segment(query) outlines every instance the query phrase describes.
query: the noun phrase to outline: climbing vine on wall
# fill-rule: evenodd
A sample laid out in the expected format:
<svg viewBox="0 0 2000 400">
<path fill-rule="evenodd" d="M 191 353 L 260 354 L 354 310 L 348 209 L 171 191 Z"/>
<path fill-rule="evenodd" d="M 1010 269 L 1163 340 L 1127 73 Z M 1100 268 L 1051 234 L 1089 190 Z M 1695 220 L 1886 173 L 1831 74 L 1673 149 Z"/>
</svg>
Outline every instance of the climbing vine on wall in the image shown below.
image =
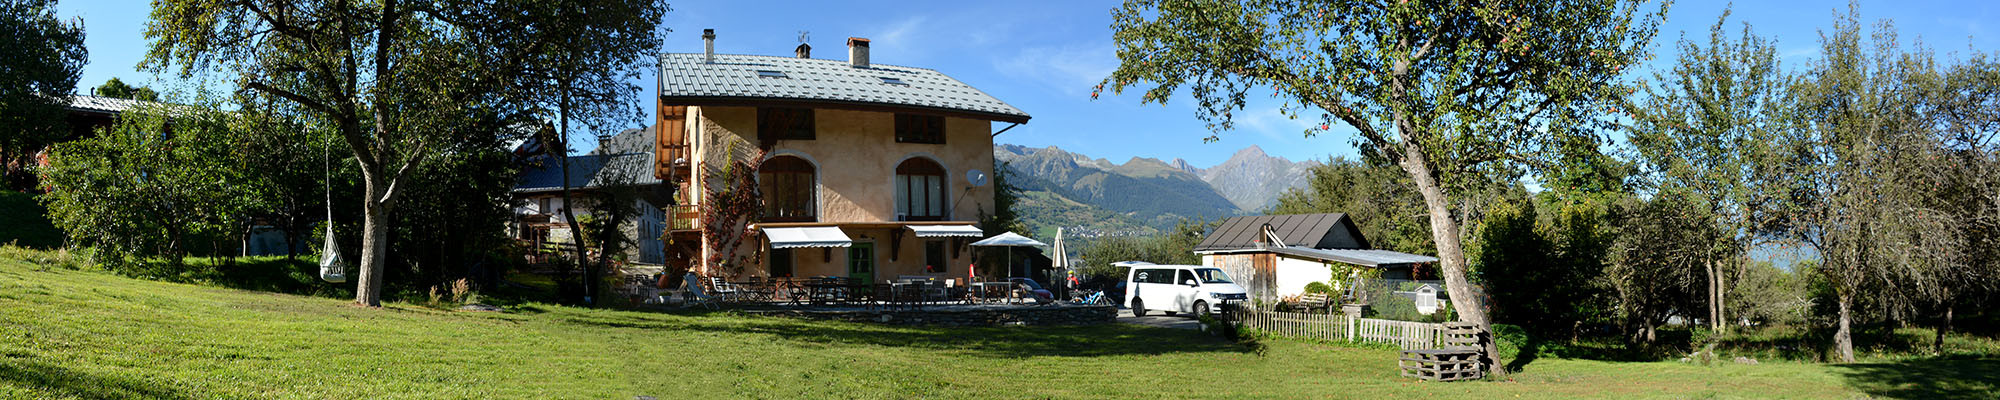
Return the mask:
<svg viewBox="0 0 2000 400">
<path fill-rule="evenodd" d="M 709 251 L 705 264 L 719 268 L 720 274 L 739 275 L 746 266 L 761 263 L 762 248 L 739 254 L 744 243 L 755 243 L 761 240 L 761 233 L 748 228 L 750 224 L 762 219 L 763 203 L 755 173 L 766 156 L 762 150 L 745 157 L 735 158 L 710 174 L 709 180 L 715 183 L 702 185 L 705 195 L 699 209 L 699 218 L 705 243 Z"/>
</svg>

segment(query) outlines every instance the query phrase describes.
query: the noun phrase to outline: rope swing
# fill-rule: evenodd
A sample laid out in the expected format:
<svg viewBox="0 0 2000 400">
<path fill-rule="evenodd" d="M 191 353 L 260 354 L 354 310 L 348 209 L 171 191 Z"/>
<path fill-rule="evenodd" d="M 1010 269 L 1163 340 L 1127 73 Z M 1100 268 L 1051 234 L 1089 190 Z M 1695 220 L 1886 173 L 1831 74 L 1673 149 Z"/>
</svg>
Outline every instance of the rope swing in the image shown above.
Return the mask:
<svg viewBox="0 0 2000 400">
<path fill-rule="evenodd" d="M 325 240 L 319 265 L 321 279 L 331 283 L 343 283 L 347 281 L 346 273 L 346 261 L 342 258 L 335 238 L 330 183 L 330 158 L 331 136 L 323 149 L 324 182 L 326 197 L 327 218 L 325 225 Z"/>
</svg>

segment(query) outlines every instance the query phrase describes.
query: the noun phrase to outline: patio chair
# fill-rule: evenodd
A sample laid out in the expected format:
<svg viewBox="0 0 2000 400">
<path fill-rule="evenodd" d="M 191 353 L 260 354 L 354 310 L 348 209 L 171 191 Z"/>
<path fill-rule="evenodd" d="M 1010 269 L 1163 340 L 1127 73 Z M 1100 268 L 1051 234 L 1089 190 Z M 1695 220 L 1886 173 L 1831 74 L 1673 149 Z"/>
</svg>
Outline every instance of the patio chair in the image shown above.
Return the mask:
<svg viewBox="0 0 2000 400">
<path fill-rule="evenodd" d="M 945 301 L 948 297 L 948 289 L 953 281 L 948 279 L 943 282 L 930 281 L 925 284 L 924 289 L 924 293 L 927 301 Z"/>
<path fill-rule="evenodd" d="M 742 293 L 732 284 L 727 282 L 719 277 L 710 277 L 709 279 L 714 290 L 715 295 L 719 297 L 725 302 L 740 301 Z"/>
<path fill-rule="evenodd" d="M 698 304 L 703 306 L 712 310 L 720 308 L 715 297 L 710 295 L 704 291 L 697 276 L 690 272 L 684 280 L 685 292 L 683 292 L 684 300 L 683 305 L 693 305 Z"/>
</svg>

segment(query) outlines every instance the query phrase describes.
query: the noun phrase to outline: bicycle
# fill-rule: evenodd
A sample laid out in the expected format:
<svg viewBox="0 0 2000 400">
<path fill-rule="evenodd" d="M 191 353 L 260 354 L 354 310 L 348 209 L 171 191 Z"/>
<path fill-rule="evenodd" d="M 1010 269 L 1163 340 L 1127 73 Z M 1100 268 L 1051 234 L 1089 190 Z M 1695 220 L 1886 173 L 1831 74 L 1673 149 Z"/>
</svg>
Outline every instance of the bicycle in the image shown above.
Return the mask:
<svg viewBox="0 0 2000 400">
<path fill-rule="evenodd" d="M 1071 303 L 1076 304 L 1101 305 L 1114 305 L 1113 300 L 1102 291 L 1083 289 L 1078 289 L 1079 295 L 1071 297 Z"/>
</svg>

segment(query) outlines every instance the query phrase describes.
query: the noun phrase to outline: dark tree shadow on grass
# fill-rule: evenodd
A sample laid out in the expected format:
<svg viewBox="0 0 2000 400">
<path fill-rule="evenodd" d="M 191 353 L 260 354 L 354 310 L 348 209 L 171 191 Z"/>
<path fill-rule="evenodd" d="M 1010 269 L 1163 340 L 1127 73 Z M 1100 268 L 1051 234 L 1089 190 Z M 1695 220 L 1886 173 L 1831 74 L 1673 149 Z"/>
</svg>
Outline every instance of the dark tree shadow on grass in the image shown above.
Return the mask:
<svg viewBox="0 0 2000 400">
<path fill-rule="evenodd" d="M 1846 377 L 1850 386 L 1876 396 L 1896 398 L 1923 399 L 1987 399 L 2000 398 L 2000 358 L 1933 358 L 1897 362 L 1835 365 Z"/>
<path fill-rule="evenodd" d="M 657 314 L 632 313 L 616 314 L 579 313 L 558 316 L 567 323 L 618 328 L 685 330 L 767 335 L 798 343 L 866 345 L 921 348 L 974 353 L 988 357 L 1019 358 L 1050 356 L 1070 356 L 1083 357 L 1213 352 L 1226 353 L 1254 353 L 1256 349 L 1193 330 L 1146 327 L 1115 323 L 1086 326 L 955 327 L 898 326 L 754 316 L 721 317 L 733 314 L 727 311 L 685 311 L 672 314 L 692 318 L 675 318 Z"/>
<path fill-rule="evenodd" d="M 90 399 L 192 399 L 179 391 L 161 384 L 124 377 L 97 375 L 49 364 L 11 354 L 0 355 L 0 382 L 52 397 L 72 397 Z"/>
</svg>

